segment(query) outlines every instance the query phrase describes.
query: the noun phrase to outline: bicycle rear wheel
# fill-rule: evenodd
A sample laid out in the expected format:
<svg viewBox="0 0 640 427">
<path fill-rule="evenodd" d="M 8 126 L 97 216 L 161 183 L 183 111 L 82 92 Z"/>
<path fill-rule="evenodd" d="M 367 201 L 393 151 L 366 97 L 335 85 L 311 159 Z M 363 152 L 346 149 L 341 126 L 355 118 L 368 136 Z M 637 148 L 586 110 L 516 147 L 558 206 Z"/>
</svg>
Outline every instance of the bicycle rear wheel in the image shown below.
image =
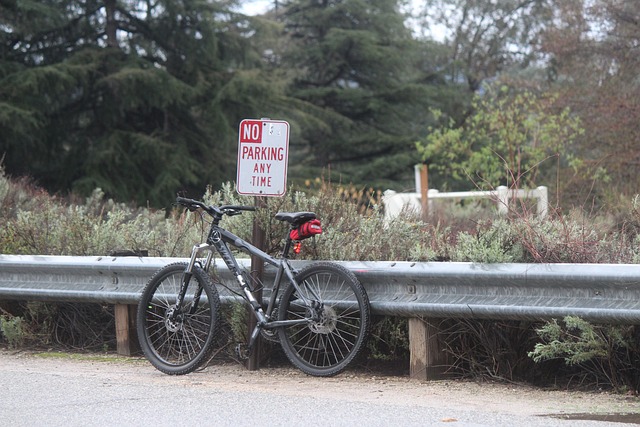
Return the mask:
<svg viewBox="0 0 640 427">
<path fill-rule="evenodd" d="M 303 305 L 299 294 L 292 283 L 284 290 L 278 311 L 280 320 L 316 319 L 310 322 L 278 329 L 283 350 L 293 365 L 309 375 L 320 376 L 331 376 L 340 373 L 356 358 L 365 345 L 370 326 L 370 312 L 369 301 L 365 290 L 354 274 L 339 264 L 325 262 L 311 265 L 299 272 L 296 277 L 302 296 L 308 300 L 314 301 L 317 307 L 313 309 L 309 309 Z"/>
<path fill-rule="evenodd" d="M 146 285 L 139 303 L 137 314 L 137 330 L 141 348 L 148 360 L 160 371 L 172 375 L 180 375 L 190 373 L 208 361 L 213 351 L 219 322 L 220 303 L 218 293 L 209 276 L 201 267 L 194 266 L 183 303 L 178 308 L 177 299 L 187 265 L 186 263 L 176 263 L 168 265 L 157 272 Z"/>
</svg>

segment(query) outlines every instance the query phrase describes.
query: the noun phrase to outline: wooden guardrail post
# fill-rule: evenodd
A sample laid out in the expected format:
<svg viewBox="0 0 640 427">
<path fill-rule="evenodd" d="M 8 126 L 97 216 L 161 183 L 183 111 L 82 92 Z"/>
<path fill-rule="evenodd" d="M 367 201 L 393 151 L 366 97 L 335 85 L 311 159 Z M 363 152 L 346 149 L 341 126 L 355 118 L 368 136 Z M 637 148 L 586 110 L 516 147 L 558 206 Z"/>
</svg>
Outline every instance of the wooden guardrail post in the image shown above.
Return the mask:
<svg viewBox="0 0 640 427">
<path fill-rule="evenodd" d="M 131 356 L 140 352 L 136 330 L 136 319 L 137 305 L 120 304 L 116 304 L 114 308 L 117 348 L 117 354 L 127 356 Z"/>
<path fill-rule="evenodd" d="M 421 199 L 421 217 L 424 222 L 428 222 L 429 216 L 429 203 L 428 198 L 429 192 L 428 165 L 424 163 L 420 165 L 416 165 L 417 179 L 416 184 L 419 184 L 419 191 Z"/>
<path fill-rule="evenodd" d="M 409 318 L 409 323 L 410 369 L 410 376 L 412 379 L 425 380 L 432 380 L 444 378 L 448 364 L 448 358 L 444 348 L 440 331 L 440 319 Z"/>
</svg>

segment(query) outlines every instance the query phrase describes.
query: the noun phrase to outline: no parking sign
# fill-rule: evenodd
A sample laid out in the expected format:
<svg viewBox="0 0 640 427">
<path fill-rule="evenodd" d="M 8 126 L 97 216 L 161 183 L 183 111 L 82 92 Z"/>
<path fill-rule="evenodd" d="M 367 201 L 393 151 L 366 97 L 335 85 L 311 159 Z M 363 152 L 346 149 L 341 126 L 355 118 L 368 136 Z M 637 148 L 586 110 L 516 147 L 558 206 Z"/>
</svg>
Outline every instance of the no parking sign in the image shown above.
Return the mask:
<svg viewBox="0 0 640 427">
<path fill-rule="evenodd" d="M 289 134 L 289 124 L 285 121 L 265 119 L 245 119 L 240 123 L 238 153 L 236 189 L 239 194 L 243 195 L 266 196 L 283 196 L 286 192 Z"/>
</svg>

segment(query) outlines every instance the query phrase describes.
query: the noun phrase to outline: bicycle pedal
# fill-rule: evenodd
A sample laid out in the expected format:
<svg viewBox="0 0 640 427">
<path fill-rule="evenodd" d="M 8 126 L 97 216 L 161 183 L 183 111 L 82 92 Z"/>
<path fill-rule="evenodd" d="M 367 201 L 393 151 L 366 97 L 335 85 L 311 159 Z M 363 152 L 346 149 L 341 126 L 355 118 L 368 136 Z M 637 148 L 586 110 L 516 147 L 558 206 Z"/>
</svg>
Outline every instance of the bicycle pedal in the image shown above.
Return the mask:
<svg viewBox="0 0 640 427">
<path fill-rule="evenodd" d="M 249 359 L 250 352 L 248 346 L 245 344 L 240 343 L 236 345 L 235 350 L 236 355 L 241 361 L 245 361 Z"/>
</svg>

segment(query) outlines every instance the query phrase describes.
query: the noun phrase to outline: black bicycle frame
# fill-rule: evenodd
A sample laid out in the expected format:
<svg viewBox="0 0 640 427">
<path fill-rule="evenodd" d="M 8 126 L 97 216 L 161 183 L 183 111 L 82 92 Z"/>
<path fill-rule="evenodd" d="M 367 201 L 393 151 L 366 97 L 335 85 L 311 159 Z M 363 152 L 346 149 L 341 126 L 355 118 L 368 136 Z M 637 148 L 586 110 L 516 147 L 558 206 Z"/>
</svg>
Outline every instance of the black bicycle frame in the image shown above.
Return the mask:
<svg viewBox="0 0 640 427">
<path fill-rule="evenodd" d="M 314 302 L 306 298 L 295 279 L 295 271 L 288 262 L 287 254 L 292 241 L 288 238 L 281 259 L 275 258 L 230 232 L 218 226 L 217 222 L 214 217 L 206 243 L 194 246 L 178 298 L 178 307 L 182 303 L 193 269 L 197 261 L 198 254 L 204 250 L 209 250 L 205 263 L 201 267 L 208 272 L 213 258 L 213 248 L 218 252 L 222 259 L 233 275 L 243 291 L 245 298 L 252 307 L 257 320 L 257 325 L 252 334 L 250 343 L 254 342 L 257 337 L 260 328 L 271 329 L 284 326 L 289 326 L 302 323 L 307 323 L 314 319 L 287 320 L 279 321 L 270 318 L 274 308 L 283 276 L 287 278 L 296 288 L 299 298 L 306 307 L 315 308 Z M 262 310 L 262 306 L 254 296 L 250 284 L 246 281 L 242 270 L 228 245 L 235 247 L 250 255 L 254 255 L 271 265 L 277 268 L 272 290 L 266 310 Z M 192 310 L 197 306 L 201 289 L 196 296 Z M 310 310 L 312 317 L 315 310 Z"/>
</svg>

